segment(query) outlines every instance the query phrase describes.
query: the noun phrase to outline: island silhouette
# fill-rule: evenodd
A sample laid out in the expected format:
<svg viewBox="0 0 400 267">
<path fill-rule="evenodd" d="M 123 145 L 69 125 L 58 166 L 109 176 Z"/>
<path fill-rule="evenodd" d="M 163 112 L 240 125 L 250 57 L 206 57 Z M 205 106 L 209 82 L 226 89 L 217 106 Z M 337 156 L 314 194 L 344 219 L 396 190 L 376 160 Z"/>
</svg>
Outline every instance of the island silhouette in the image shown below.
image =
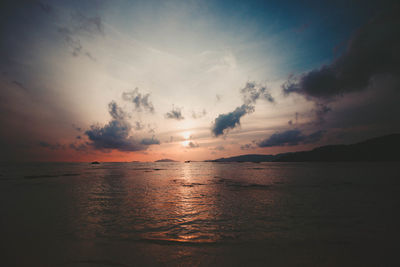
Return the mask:
<svg viewBox="0 0 400 267">
<path fill-rule="evenodd" d="M 221 158 L 213 160 L 205 160 L 208 162 L 336 162 L 377 161 L 400 161 L 400 134 L 396 133 L 366 140 L 362 142 L 347 145 L 343 144 L 322 146 L 309 151 L 303 151 L 284 153 L 274 155 L 252 154 L 241 155 L 227 158 Z"/>
</svg>

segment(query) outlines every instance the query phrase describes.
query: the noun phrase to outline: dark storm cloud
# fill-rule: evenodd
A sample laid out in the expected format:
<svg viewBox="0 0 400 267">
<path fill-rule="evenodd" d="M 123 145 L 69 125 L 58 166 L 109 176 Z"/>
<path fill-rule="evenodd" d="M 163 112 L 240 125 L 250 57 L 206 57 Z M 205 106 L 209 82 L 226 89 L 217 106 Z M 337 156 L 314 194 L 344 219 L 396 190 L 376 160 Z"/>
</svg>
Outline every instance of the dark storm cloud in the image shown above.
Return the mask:
<svg viewBox="0 0 400 267">
<path fill-rule="evenodd" d="M 133 103 L 136 111 L 140 111 L 145 110 L 151 113 L 154 113 L 154 107 L 152 103 L 149 98 L 150 98 L 150 94 L 148 93 L 143 95 L 140 93 L 138 87 L 133 90 L 128 92 L 123 92 L 122 96 L 123 100 Z"/>
<path fill-rule="evenodd" d="M 240 120 L 244 115 L 252 113 L 255 109 L 255 105 L 258 99 L 262 99 L 266 100 L 271 103 L 275 103 L 274 99 L 268 91 L 267 87 L 259 85 L 254 82 L 247 82 L 246 84 L 240 91 L 242 98 L 244 104 L 233 111 L 225 114 L 220 114 L 215 120 L 212 127 L 212 132 L 216 137 L 224 134 L 230 129 L 232 129 L 240 125 Z"/>
<path fill-rule="evenodd" d="M 226 130 L 235 128 L 236 126 L 240 125 L 240 119 L 245 115 L 254 111 L 254 107 L 250 105 L 247 105 L 243 104 L 242 106 L 238 107 L 233 111 L 225 114 L 221 114 L 216 118 L 212 127 L 212 133 L 216 136 L 223 135 Z"/>
<path fill-rule="evenodd" d="M 133 127 L 132 126 L 127 119 L 128 117 L 126 113 L 116 104 L 117 103 L 113 101 L 109 103 L 109 113 L 113 119 L 109 123 L 103 126 L 96 125 L 92 125 L 85 133 L 88 137 L 91 142 L 90 144 L 96 149 L 102 150 L 107 149 L 116 149 L 122 151 L 139 151 L 147 149 L 148 146 L 154 144 L 159 144 L 160 142 L 153 137 L 149 138 L 138 139 L 130 135 Z"/>
<path fill-rule="evenodd" d="M 311 71 L 299 77 L 290 77 L 282 87 L 285 94 L 296 93 L 301 94 L 309 98 L 316 99 L 328 100 L 336 96 L 342 95 L 350 92 L 359 91 L 366 89 L 374 76 L 382 74 L 389 74 L 398 78 L 400 73 L 400 15 L 400 5 L 396 4 L 389 11 L 382 13 L 356 32 L 350 40 L 344 53 L 330 64 Z"/>
<path fill-rule="evenodd" d="M 279 133 L 274 133 L 268 138 L 257 143 L 258 147 L 263 147 L 286 146 L 294 146 L 300 144 L 305 144 L 314 143 L 320 140 L 325 132 L 321 130 L 308 135 L 303 134 L 299 129 L 295 129 Z"/>
<path fill-rule="evenodd" d="M 185 118 L 182 115 L 182 113 L 181 108 L 175 107 L 173 107 L 171 111 L 170 111 L 165 114 L 165 118 L 170 119 L 182 120 Z"/>
</svg>

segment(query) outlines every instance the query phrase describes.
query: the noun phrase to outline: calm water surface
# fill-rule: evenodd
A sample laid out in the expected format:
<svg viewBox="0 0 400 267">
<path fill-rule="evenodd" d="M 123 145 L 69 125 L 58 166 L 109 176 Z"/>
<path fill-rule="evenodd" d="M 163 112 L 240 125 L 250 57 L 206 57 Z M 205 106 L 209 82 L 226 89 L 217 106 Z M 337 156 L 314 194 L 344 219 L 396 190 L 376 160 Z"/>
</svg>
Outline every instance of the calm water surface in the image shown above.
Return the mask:
<svg viewBox="0 0 400 267">
<path fill-rule="evenodd" d="M 98 165 L 78 163 L 0 164 L 0 238 L 1 261 L 7 266 L 209 266 L 393 266 L 400 262 L 397 258 L 399 240 L 400 168 L 397 163 L 193 163 L 105 163 Z"/>
</svg>

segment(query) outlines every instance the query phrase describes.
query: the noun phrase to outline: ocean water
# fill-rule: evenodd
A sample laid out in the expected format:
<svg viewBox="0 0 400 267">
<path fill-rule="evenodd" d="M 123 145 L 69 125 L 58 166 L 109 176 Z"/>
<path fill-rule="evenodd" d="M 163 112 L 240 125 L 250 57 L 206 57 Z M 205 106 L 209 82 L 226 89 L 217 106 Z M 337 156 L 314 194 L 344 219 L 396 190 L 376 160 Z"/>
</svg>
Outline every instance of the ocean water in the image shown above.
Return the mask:
<svg viewBox="0 0 400 267">
<path fill-rule="evenodd" d="M 0 164 L 0 266 L 394 266 L 399 265 L 398 253 L 400 233 L 400 163 L 223 163 L 194 162 L 190 163 L 104 163 L 97 165 L 85 163 L 48 163 Z"/>
</svg>

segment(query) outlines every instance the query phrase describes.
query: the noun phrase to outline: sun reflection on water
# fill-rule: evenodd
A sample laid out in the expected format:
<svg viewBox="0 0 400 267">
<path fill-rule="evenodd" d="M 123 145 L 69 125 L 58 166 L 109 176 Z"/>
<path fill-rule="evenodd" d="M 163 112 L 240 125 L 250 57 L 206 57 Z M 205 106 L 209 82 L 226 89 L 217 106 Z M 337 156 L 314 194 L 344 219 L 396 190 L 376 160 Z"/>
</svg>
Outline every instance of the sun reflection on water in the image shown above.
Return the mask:
<svg viewBox="0 0 400 267">
<path fill-rule="evenodd" d="M 119 166 L 98 166 L 89 179 L 83 180 L 75 192 L 78 215 L 71 215 L 77 219 L 73 222 L 76 235 L 81 238 L 116 237 L 132 240 L 145 240 L 153 242 L 179 242 L 202 243 L 219 242 L 223 240 L 241 238 L 239 230 L 257 227 L 267 227 L 271 224 L 263 220 L 254 220 L 269 210 L 264 208 L 273 204 L 273 197 L 267 187 L 256 184 L 256 178 L 251 178 L 254 172 L 243 165 L 239 168 L 232 169 L 229 165 L 201 163 L 144 163 Z M 253 203 L 250 209 L 242 209 L 243 203 Z M 239 181 L 236 177 L 242 177 Z"/>
</svg>

